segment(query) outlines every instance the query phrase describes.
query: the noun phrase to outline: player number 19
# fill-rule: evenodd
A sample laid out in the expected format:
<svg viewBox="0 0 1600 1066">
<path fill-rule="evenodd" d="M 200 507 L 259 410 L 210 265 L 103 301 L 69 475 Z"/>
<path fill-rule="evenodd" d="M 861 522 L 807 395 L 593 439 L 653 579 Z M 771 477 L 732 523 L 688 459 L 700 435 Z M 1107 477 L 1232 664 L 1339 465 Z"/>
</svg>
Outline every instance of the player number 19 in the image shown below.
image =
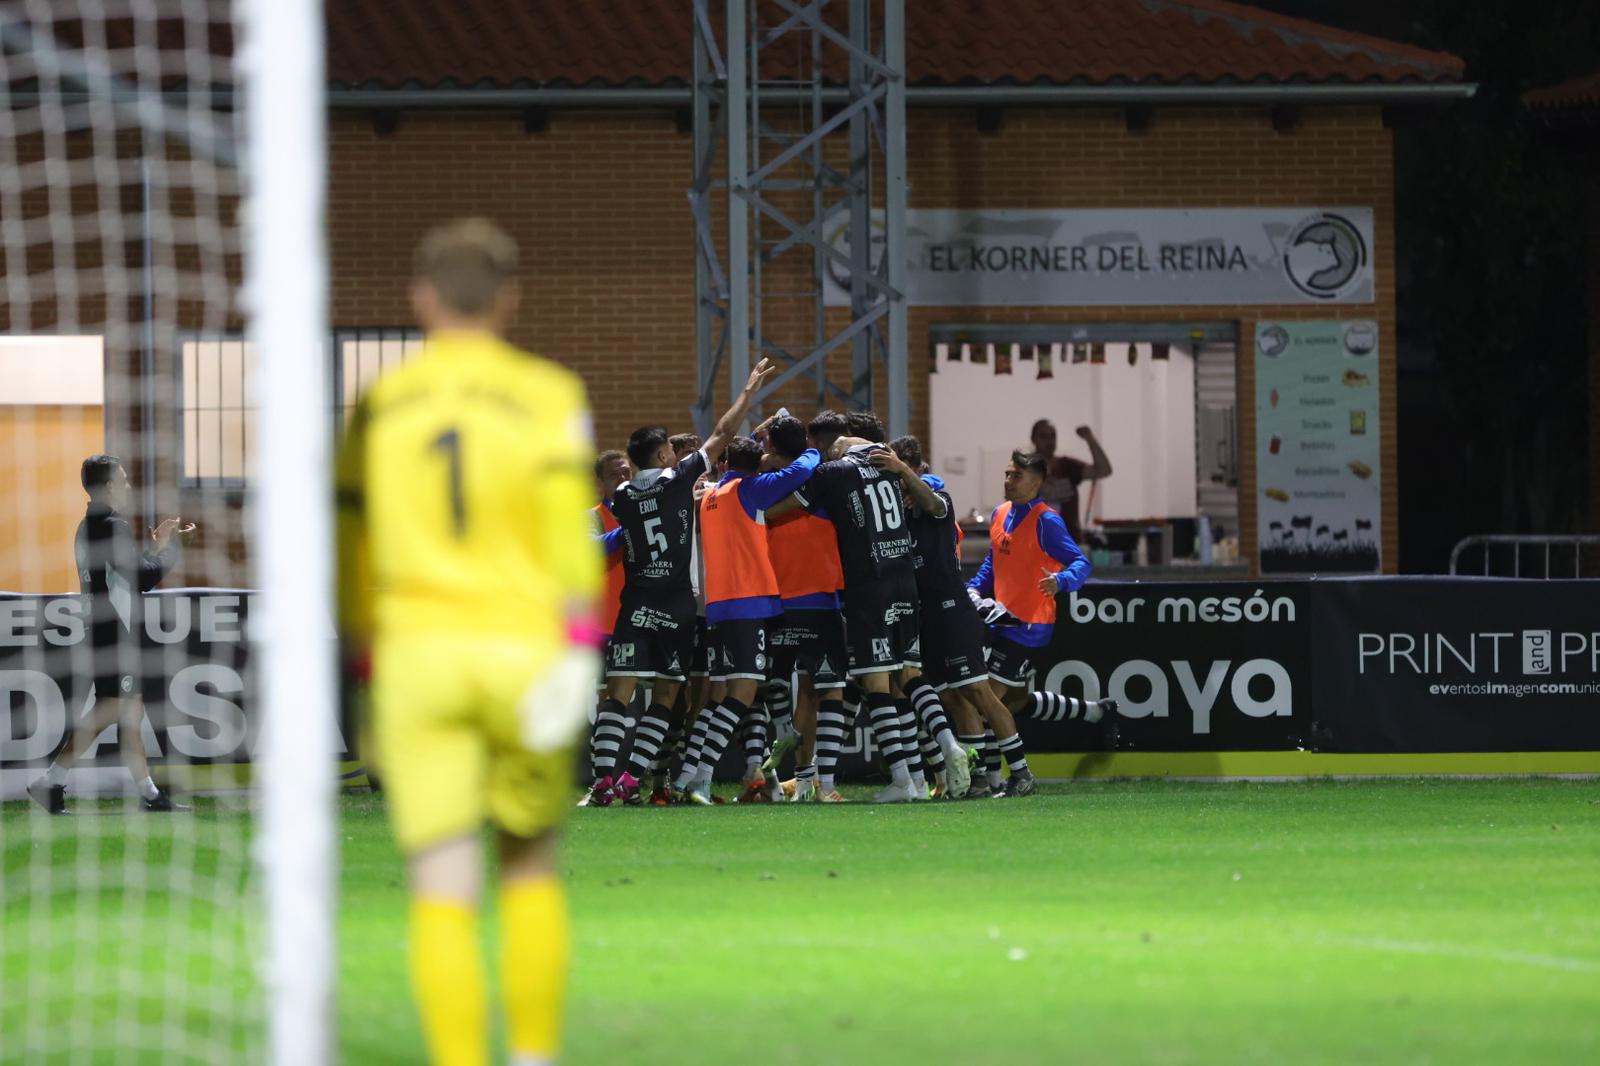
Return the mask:
<svg viewBox="0 0 1600 1066">
<path fill-rule="evenodd" d="M 902 521 L 901 505 L 895 487 L 890 481 L 881 480 L 867 485 L 865 494 L 872 509 L 874 521 L 877 531 L 882 532 L 900 528 Z"/>
</svg>

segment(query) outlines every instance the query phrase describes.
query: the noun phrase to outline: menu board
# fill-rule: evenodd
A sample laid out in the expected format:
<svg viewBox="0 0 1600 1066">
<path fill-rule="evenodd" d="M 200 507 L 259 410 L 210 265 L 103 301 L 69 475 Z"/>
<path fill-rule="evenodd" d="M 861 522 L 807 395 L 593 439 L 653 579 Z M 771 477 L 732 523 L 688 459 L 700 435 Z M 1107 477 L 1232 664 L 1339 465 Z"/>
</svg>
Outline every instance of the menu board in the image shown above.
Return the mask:
<svg viewBox="0 0 1600 1066">
<path fill-rule="evenodd" d="M 1262 573 L 1370 573 L 1381 566 L 1378 328 L 1371 320 L 1258 322 L 1255 343 L 1256 421 L 1259 564 Z"/>
</svg>

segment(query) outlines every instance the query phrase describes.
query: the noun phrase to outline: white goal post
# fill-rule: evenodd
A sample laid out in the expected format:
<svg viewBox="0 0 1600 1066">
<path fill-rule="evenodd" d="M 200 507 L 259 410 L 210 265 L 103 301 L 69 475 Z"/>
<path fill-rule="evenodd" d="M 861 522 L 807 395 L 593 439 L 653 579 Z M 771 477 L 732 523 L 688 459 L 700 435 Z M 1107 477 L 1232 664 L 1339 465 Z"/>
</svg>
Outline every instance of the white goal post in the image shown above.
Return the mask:
<svg viewBox="0 0 1600 1066">
<path fill-rule="evenodd" d="M 332 441 L 336 416 L 325 226 L 326 138 L 322 0 L 0 0 L 0 1062 L 250 1062 L 318 1066 L 334 1060 L 335 795 L 341 750 L 334 619 Z"/>
<path fill-rule="evenodd" d="M 243 0 L 240 68 L 245 102 L 247 214 L 245 219 L 246 305 L 258 354 L 262 458 L 255 512 L 257 572 L 265 624 L 256 628 L 263 731 L 258 757 L 262 788 L 258 857 L 266 891 L 268 934 L 268 1048 L 274 1066 L 318 1066 L 330 1060 L 332 1040 L 334 841 L 331 813 L 336 774 L 335 652 L 325 633 L 305 621 L 330 615 L 332 599 L 331 477 L 325 228 L 326 136 L 322 4 L 317 0 Z"/>
</svg>

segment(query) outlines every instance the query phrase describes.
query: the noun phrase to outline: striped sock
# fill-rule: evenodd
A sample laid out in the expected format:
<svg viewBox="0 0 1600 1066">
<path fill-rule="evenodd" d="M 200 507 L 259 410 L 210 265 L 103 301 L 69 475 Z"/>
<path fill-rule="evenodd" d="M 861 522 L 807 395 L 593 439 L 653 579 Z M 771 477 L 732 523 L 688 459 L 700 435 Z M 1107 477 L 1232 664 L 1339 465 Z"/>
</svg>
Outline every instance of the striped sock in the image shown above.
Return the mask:
<svg viewBox="0 0 1600 1066">
<path fill-rule="evenodd" d="M 917 718 L 909 699 L 903 698 L 894 701 L 899 723 L 899 741 L 902 755 L 906 762 L 908 771 L 913 781 L 925 780 L 924 766 L 918 743 L 918 727 Z"/>
<path fill-rule="evenodd" d="M 670 708 L 660 704 L 651 704 L 640 718 L 637 725 L 629 761 L 628 771 L 636 778 L 642 780 L 649 774 L 665 741 L 669 728 Z"/>
<path fill-rule="evenodd" d="M 795 776 L 798 791 L 804 792 L 809 783 L 816 781 L 818 774 L 817 768 L 816 764 L 796 767 Z"/>
<path fill-rule="evenodd" d="M 917 736 L 923 762 L 930 774 L 941 774 L 945 768 L 945 759 L 940 747 L 928 734 L 926 730 L 919 724 L 917 728 Z"/>
<path fill-rule="evenodd" d="M 687 738 L 684 722 L 679 720 L 672 723 L 651 767 L 651 772 L 655 779 L 655 787 L 661 787 L 670 773 L 670 768 L 674 757 L 681 757 Z"/>
<path fill-rule="evenodd" d="M 888 766 L 892 780 L 897 784 L 910 784 L 909 772 L 900 744 L 900 733 L 898 711 L 893 696 L 887 693 L 867 693 L 869 717 L 874 739 L 878 745 Z"/>
<path fill-rule="evenodd" d="M 909 688 L 908 693 L 926 732 L 943 756 L 942 761 L 960 757 L 961 752 L 938 693 L 931 684 L 920 678 Z"/>
<path fill-rule="evenodd" d="M 822 701 L 818 706 L 815 751 L 815 765 L 817 770 L 820 788 L 825 794 L 833 792 L 835 771 L 839 752 L 845 737 L 848 721 L 841 702 L 835 698 Z"/>
<path fill-rule="evenodd" d="M 607 699 L 600 704 L 591 741 L 591 762 L 593 779 L 613 775 L 621 747 L 626 738 L 626 709 L 619 700 Z"/>
<path fill-rule="evenodd" d="M 1013 735 L 998 742 L 998 746 L 1013 775 L 1028 771 L 1028 767 L 1023 744 L 1020 734 Z"/>
<path fill-rule="evenodd" d="M 998 747 L 998 743 L 992 728 L 986 728 L 983 740 L 982 755 L 986 775 L 992 788 L 998 788 L 1003 781 L 1001 772 L 1002 758 Z"/>
<path fill-rule="evenodd" d="M 1069 719 L 1085 719 L 1092 722 L 1098 721 L 1100 717 L 1098 705 L 1091 705 L 1087 701 L 1051 692 L 1032 692 L 1028 715 L 1030 719 L 1053 722 L 1060 722 Z"/>
<path fill-rule="evenodd" d="M 771 736 L 775 738 L 783 736 L 793 731 L 792 717 L 793 713 L 792 693 L 787 680 L 774 679 L 766 682 L 762 689 L 762 699 L 772 724 Z"/>
<path fill-rule="evenodd" d="M 863 705 L 863 692 L 855 682 L 852 680 L 847 682 L 842 692 L 843 706 L 844 712 L 848 717 L 849 723 L 853 724 L 860 715 Z"/>
<path fill-rule="evenodd" d="M 721 706 L 715 708 L 710 719 L 699 762 L 699 777 L 703 780 L 709 780 L 713 775 L 739 723 L 749 712 L 749 708 L 741 702 L 730 698 L 724 700 Z"/>
<path fill-rule="evenodd" d="M 675 787 L 680 790 L 687 788 L 697 774 L 700 760 L 712 720 L 718 709 L 718 705 L 709 701 L 697 716 L 689 733 L 678 776 L 675 781 Z"/>
<path fill-rule="evenodd" d="M 747 775 L 757 770 L 766 757 L 768 733 L 768 721 L 766 712 L 756 707 L 741 721 L 740 732 L 743 737 L 743 745 Z"/>
</svg>

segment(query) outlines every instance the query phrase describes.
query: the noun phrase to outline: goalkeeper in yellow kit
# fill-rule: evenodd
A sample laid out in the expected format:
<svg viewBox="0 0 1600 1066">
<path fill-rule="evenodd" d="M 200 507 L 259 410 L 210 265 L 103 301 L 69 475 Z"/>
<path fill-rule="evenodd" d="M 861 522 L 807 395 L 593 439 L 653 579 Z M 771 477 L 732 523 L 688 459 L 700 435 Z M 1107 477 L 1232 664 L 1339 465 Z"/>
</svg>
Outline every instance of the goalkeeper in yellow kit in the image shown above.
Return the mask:
<svg viewBox="0 0 1600 1066">
<path fill-rule="evenodd" d="M 517 1066 L 549 1062 L 556 1055 L 568 960 L 567 910 L 555 865 L 555 839 L 573 780 L 572 761 L 600 670 L 591 609 L 602 583 L 602 559 L 590 531 L 593 450 L 585 392 L 578 376 L 499 339 L 516 306 L 516 248 L 510 238 L 486 220 L 463 220 L 431 231 L 419 248 L 411 302 L 428 339 L 420 355 L 376 383 L 355 410 L 338 462 L 341 622 L 358 660 L 371 661 L 374 757 L 383 775 L 395 836 L 407 858 L 410 887 L 410 972 L 430 1055 L 440 1065 L 488 1063 L 488 992 L 478 928 L 484 864 L 480 832 L 486 820 L 499 829 L 501 978 L 511 1062 Z"/>
</svg>

